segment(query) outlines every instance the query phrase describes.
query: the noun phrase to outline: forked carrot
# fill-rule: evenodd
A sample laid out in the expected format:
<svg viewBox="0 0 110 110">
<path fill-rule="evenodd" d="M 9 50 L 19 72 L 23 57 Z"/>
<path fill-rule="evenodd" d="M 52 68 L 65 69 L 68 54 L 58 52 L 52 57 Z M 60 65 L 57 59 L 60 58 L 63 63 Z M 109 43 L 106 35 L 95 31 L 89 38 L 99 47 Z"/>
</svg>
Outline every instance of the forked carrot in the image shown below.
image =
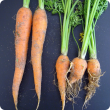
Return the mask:
<svg viewBox="0 0 110 110">
<path fill-rule="evenodd" d="M 31 29 L 32 17 L 32 13 L 30 9 L 29 10 L 29 6 L 30 0 L 24 0 L 23 3 L 23 7 L 18 10 L 16 18 L 15 37 L 15 56 L 16 54 L 15 58 L 16 56 L 15 61 L 15 71 L 13 80 L 12 91 L 14 102 L 16 110 L 17 110 L 18 96 L 18 95 L 20 84 L 22 80 L 23 75 L 25 67 L 27 55 L 28 46 L 28 42 L 30 34 Z"/>
</svg>

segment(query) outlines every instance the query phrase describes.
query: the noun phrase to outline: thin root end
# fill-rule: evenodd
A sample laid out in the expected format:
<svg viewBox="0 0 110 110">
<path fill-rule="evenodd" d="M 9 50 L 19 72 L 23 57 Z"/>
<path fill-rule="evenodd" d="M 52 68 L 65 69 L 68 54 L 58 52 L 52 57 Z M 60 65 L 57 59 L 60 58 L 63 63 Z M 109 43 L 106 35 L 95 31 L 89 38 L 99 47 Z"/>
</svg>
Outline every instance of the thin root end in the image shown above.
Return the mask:
<svg viewBox="0 0 110 110">
<path fill-rule="evenodd" d="M 38 101 L 38 102 L 36 110 L 39 108 L 40 100 L 39 98 Z"/>
<path fill-rule="evenodd" d="M 62 110 L 64 110 L 65 106 L 65 101 L 63 101 L 62 104 Z"/>
<path fill-rule="evenodd" d="M 17 105 L 15 105 L 15 109 L 18 110 Z"/>
</svg>

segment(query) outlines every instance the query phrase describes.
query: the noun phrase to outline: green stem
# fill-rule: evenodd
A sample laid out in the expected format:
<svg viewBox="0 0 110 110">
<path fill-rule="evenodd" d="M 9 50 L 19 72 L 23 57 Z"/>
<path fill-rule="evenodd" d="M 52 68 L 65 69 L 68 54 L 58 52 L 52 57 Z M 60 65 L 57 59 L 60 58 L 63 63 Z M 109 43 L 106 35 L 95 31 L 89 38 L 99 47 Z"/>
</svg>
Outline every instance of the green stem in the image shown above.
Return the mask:
<svg viewBox="0 0 110 110">
<path fill-rule="evenodd" d="M 88 0 L 87 7 L 87 13 L 85 17 L 85 28 L 83 41 L 82 48 L 84 47 L 85 46 L 83 46 L 86 40 L 86 37 L 85 36 L 87 32 L 89 19 L 90 8 L 90 4 L 91 0 Z M 81 50 L 81 58 L 84 59 L 82 55 L 82 49 Z M 86 1 L 87 0 L 85 0 L 85 1 Z"/>
<path fill-rule="evenodd" d="M 66 6 L 66 8 L 64 12 L 64 16 L 63 27 L 62 39 L 61 46 L 61 53 L 65 55 L 67 55 L 68 51 L 69 35 L 70 37 L 71 26 L 69 26 L 69 22 L 70 16 L 71 14 L 74 9 L 74 7 L 75 7 L 79 0 L 74 1 L 76 2 L 72 5 L 72 9 L 71 6 L 71 0 L 69 0 L 65 3 L 67 3 Z"/>
<path fill-rule="evenodd" d="M 92 25 L 91 28 L 90 37 L 91 35 L 90 40 L 91 38 L 90 42 L 93 49 L 94 47 L 94 42 L 93 38 L 94 40 L 92 30 Z"/>
<path fill-rule="evenodd" d="M 23 7 L 28 8 L 29 8 L 30 0 L 23 0 Z"/>
<path fill-rule="evenodd" d="M 58 12 L 60 20 L 61 32 L 61 40 L 62 38 L 62 22 L 61 17 L 61 13 Z"/>
<path fill-rule="evenodd" d="M 40 9 L 44 9 L 44 0 L 39 0 L 39 7 Z"/>
<path fill-rule="evenodd" d="M 69 26 L 68 31 L 67 35 L 68 33 L 67 37 L 68 36 L 67 38 L 66 49 L 66 55 L 68 52 L 68 50 L 69 38 L 71 30 L 71 26 Z"/>
<path fill-rule="evenodd" d="M 92 32 L 90 35 L 89 50 L 89 57 L 93 59 L 93 58 L 96 59 L 97 57 L 96 48 L 95 50 L 96 46 L 95 45 L 93 46 L 91 45 L 95 43 L 94 40 L 95 42 L 94 38 L 95 38 Z"/>
<path fill-rule="evenodd" d="M 65 12 L 65 8 L 64 1 L 62 0 L 63 8 Z"/>
<path fill-rule="evenodd" d="M 97 58 L 97 50 L 96 50 L 96 37 L 95 37 L 95 30 L 93 26 L 93 29 L 92 28 L 91 26 L 90 43 L 89 43 L 89 56 L 90 56 L 90 58 L 93 58 L 96 59 Z M 92 24 L 94 26 L 94 22 Z M 93 31 L 92 31 L 93 30 Z"/>
<path fill-rule="evenodd" d="M 87 16 L 85 18 L 85 29 L 84 34 L 88 33 L 87 32 L 89 19 L 90 8 L 90 4 L 91 0 L 88 0 L 87 9 Z M 85 36 L 84 39 L 85 41 Z"/>
<path fill-rule="evenodd" d="M 95 0 L 94 2 L 94 6 L 93 7 L 89 18 L 89 22 L 87 28 L 87 33 L 84 33 L 84 37 L 82 46 L 81 51 L 81 58 L 84 59 L 85 59 L 86 54 L 87 52 L 89 40 L 90 31 L 92 31 L 90 29 L 95 15 L 98 5 L 100 0 Z M 88 1 L 89 1 L 90 0 L 88 0 Z"/>
<path fill-rule="evenodd" d="M 66 4 L 66 10 L 65 8 L 64 14 L 63 27 L 62 37 L 61 46 L 61 52 L 63 55 L 67 55 L 68 50 L 67 47 L 67 37 L 70 37 L 66 35 L 69 33 L 68 32 L 68 28 L 69 24 L 67 21 L 67 17 L 69 17 L 68 14 L 68 12 L 71 10 L 69 9 L 71 5 L 71 0 L 68 0 Z"/>
<path fill-rule="evenodd" d="M 72 28 L 72 34 L 75 41 L 77 45 L 78 49 L 79 52 L 80 50 L 80 48 L 78 43 L 75 37 L 73 32 L 74 28 Z"/>
</svg>

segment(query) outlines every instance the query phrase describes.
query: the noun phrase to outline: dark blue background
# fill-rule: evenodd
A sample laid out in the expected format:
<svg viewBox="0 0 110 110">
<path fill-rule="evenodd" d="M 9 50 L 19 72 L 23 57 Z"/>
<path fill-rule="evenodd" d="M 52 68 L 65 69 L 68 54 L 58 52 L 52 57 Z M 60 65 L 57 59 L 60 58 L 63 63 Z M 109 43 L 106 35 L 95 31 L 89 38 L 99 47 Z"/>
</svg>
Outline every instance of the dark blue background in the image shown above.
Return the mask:
<svg viewBox="0 0 110 110">
<path fill-rule="evenodd" d="M 15 56 L 14 41 L 14 36 L 13 32 L 15 28 L 15 20 L 14 20 L 17 12 L 20 7 L 22 7 L 22 0 L 4 0 L 0 5 L 0 105 L 3 109 L 4 110 L 15 110 L 13 101 L 12 92 L 12 86 L 14 71 Z M 60 54 L 60 49 L 61 45 L 60 44 L 61 40 L 60 31 L 59 19 L 58 15 L 53 15 L 49 12 L 47 12 L 48 20 L 48 27 L 45 41 L 44 45 L 42 65 L 43 70 L 42 83 L 42 92 L 40 106 L 38 110 L 61 110 L 61 101 L 59 91 L 58 89 L 53 83 L 55 72 L 55 64 L 57 59 Z M 94 97 L 90 100 L 90 104 L 87 109 L 88 110 L 105 110 L 109 108 L 110 104 L 110 4 L 108 8 L 104 13 L 98 21 L 96 27 L 97 46 L 98 56 L 99 61 L 100 61 L 102 72 L 106 72 L 106 73 L 102 78 L 101 76 L 100 84 L 100 88 L 98 88 L 96 93 Z M 34 84 L 32 67 L 30 62 L 31 58 L 31 49 L 32 33 L 31 33 L 29 41 L 27 60 L 26 66 L 23 78 L 21 84 L 19 94 L 19 101 L 18 106 L 19 110 L 35 110 L 37 105 L 37 96 L 34 89 Z M 70 59 L 71 60 L 78 55 L 78 50 L 75 42 L 72 37 L 71 35 L 70 37 L 69 50 L 68 55 Z M 77 104 L 74 105 L 75 110 L 81 110 L 86 92 L 82 89 L 79 96 L 80 98 L 75 99 L 75 100 Z M 33 13 L 38 5 L 37 0 L 31 0 L 30 7 Z M 82 28 L 83 27 L 79 26 L 74 30 L 75 36 L 78 40 L 79 38 L 79 33 L 82 32 Z M 65 110 L 73 110 L 71 101 L 66 104 Z M 84 81 L 83 84 L 83 88 L 85 84 L 85 82 Z M 85 78 L 87 75 L 87 73 L 85 73 Z M 84 77 L 82 81 L 86 80 Z M 88 59 L 88 56 L 85 58 Z"/>
</svg>

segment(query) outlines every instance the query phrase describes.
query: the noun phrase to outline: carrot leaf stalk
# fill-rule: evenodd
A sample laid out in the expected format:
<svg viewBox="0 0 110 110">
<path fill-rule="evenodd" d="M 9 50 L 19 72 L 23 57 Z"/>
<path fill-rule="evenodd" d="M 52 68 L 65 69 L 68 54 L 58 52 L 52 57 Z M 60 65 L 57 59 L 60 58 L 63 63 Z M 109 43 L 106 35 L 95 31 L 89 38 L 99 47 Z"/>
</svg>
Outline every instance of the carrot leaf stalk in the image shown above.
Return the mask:
<svg viewBox="0 0 110 110">
<path fill-rule="evenodd" d="M 79 0 L 76 0 L 75 3 L 72 5 L 71 9 L 70 6 L 68 6 L 69 5 L 69 2 L 67 2 L 67 7 L 65 8 L 65 11 L 64 11 L 64 20 L 63 20 L 63 32 L 62 32 L 62 40 L 61 40 L 61 52 L 62 54 L 67 55 L 68 51 L 69 36 L 70 36 L 70 32 L 71 32 L 70 18 L 71 14 Z M 71 0 L 70 0 L 70 5 L 71 5 Z M 69 7 L 69 8 L 68 8 Z"/>
<path fill-rule="evenodd" d="M 39 0 L 39 7 L 40 9 L 44 9 L 44 0 Z"/>
<path fill-rule="evenodd" d="M 81 48 L 81 57 L 82 59 L 85 59 L 85 57 L 87 52 L 87 49 L 88 49 L 88 44 L 89 44 L 89 35 L 90 35 L 91 26 L 100 0 L 95 0 L 94 3 L 92 10 L 91 10 L 91 14 L 90 15 L 87 15 L 87 17 L 85 18 L 86 19 L 86 23 L 87 25 L 85 26 L 84 38 L 83 37 L 82 48 Z M 87 11 L 90 11 L 90 2 L 91 2 L 91 0 L 88 0 L 88 5 L 87 6 L 88 6 Z M 87 24 L 87 21 L 88 21 L 88 24 Z M 86 31 L 86 28 L 87 28 L 87 31 Z M 89 16 L 89 17 L 88 17 Z M 89 20 L 88 19 L 89 19 Z"/>
<path fill-rule="evenodd" d="M 23 0 L 23 7 L 28 8 L 29 8 L 30 0 Z"/>
</svg>

